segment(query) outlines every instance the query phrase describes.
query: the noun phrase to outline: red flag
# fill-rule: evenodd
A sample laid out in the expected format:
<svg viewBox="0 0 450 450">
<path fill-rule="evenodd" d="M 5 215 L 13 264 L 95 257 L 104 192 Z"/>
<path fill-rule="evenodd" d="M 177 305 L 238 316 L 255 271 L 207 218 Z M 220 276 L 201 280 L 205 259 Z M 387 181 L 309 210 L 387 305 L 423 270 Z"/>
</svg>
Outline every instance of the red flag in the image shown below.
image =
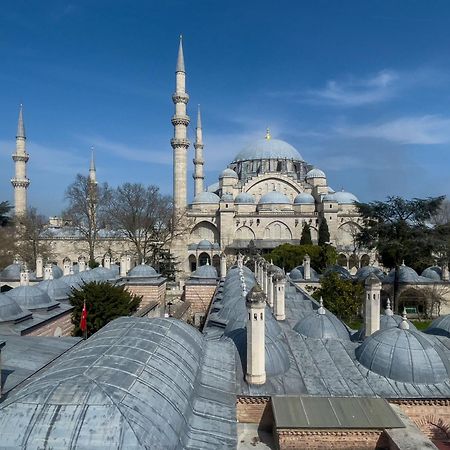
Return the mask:
<svg viewBox="0 0 450 450">
<path fill-rule="evenodd" d="M 81 316 L 80 324 L 80 328 L 84 333 L 87 329 L 87 313 L 86 304 L 84 300 L 84 303 Z"/>
</svg>

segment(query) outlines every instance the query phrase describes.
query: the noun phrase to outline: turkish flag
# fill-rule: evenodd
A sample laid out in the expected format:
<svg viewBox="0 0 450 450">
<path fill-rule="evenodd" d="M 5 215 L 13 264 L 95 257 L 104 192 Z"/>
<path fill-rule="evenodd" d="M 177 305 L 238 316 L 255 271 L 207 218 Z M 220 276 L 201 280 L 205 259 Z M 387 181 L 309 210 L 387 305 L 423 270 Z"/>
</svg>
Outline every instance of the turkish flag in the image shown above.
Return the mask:
<svg viewBox="0 0 450 450">
<path fill-rule="evenodd" d="M 87 329 L 87 313 L 86 304 L 84 300 L 84 303 L 81 316 L 80 324 L 80 328 L 84 333 Z"/>
</svg>

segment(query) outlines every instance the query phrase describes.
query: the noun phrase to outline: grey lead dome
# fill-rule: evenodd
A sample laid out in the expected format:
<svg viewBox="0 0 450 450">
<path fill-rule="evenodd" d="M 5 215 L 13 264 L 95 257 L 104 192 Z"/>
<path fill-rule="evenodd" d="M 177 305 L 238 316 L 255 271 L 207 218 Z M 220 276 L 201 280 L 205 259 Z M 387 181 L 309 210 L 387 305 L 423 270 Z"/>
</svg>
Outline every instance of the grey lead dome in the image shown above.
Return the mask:
<svg viewBox="0 0 450 450">
<path fill-rule="evenodd" d="M 259 139 L 246 147 L 237 154 L 233 161 L 233 162 L 253 160 L 270 159 L 285 159 L 297 161 L 304 161 L 299 152 L 291 145 L 284 141 L 276 139 Z"/>
</svg>

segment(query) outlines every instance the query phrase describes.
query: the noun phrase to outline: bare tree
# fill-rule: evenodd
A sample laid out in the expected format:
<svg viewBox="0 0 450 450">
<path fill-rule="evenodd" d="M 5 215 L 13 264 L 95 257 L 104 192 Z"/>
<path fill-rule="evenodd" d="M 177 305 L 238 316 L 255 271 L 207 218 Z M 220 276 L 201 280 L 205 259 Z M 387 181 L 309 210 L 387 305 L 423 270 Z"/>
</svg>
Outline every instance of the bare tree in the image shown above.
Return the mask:
<svg viewBox="0 0 450 450">
<path fill-rule="evenodd" d="M 66 200 L 69 202 L 69 206 L 62 214 L 71 220 L 74 227 L 83 239 L 87 242 L 89 250 L 89 261 L 91 265 L 95 262 L 95 249 L 98 241 L 100 229 L 105 227 L 107 222 L 107 208 L 110 190 L 106 183 L 100 185 L 95 182 L 90 181 L 88 177 L 78 174 L 73 183 L 68 186 L 65 195 Z"/>
</svg>

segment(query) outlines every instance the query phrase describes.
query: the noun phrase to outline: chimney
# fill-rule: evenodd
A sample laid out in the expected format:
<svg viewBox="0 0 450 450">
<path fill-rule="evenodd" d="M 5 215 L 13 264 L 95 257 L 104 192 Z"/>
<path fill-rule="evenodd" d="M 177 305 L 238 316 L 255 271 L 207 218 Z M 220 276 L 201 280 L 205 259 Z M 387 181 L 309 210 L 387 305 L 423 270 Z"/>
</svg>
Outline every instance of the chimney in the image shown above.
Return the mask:
<svg viewBox="0 0 450 450">
<path fill-rule="evenodd" d="M 65 276 L 70 274 L 70 269 L 72 265 L 71 261 L 69 258 L 65 258 L 63 262 L 63 275 Z"/>
<path fill-rule="evenodd" d="M 127 271 L 127 257 L 126 255 L 122 255 L 120 261 L 120 276 L 122 277 L 126 277 Z"/>
<path fill-rule="evenodd" d="M 378 277 L 372 274 L 365 280 L 365 312 L 364 316 L 365 324 L 365 337 L 369 336 L 380 329 L 380 296 L 382 284 Z"/>
<path fill-rule="evenodd" d="M 20 273 L 20 286 L 28 286 L 29 284 L 29 270 L 28 270 L 25 265 Z"/>
<path fill-rule="evenodd" d="M 86 269 L 86 262 L 85 257 L 82 256 L 78 258 L 79 273 L 80 272 L 84 272 Z"/>
<path fill-rule="evenodd" d="M 226 257 L 225 253 L 221 253 L 220 258 L 220 274 L 221 278 L 225 278 L 227 273 Z"/>
<path fill-rule="evenodd" d="M 444 263 L 442 267 L 442 281 L 448 282 L 450 278 L 449 275 L 449 268 L 447 263 Z"/>
<path fill-rule="evenodd" d="M 311 278 L 311 267 L 310 262 L 311 260 L 309 255 L 307 253 L 304 257 L 303 263 L 304 273 L 304 280 L 310 280 Z"/>
<path fill-rule="evenodd" d="M 247 324 L 247 360 L 246 381 L 250 384 L 255 384 L 260 385 L 266 383 L 265 360 L 265 315 L 266 299 L 264 294 L 259 286 L 255 285 L 247 295 L 246 299 L 247 315 L 248 313 Z"/>
<path fill-rule="evenodd" d="M 4 341 L 0 341 L 0 374 L 2 373 L 1 370 L 2 370 L 1 355 L 2 348 L 5 346 L 5 342 Z M 2 385 L 0 381 L 0 399 L 2 395 Z"/>
<path fill-rule="evenodd" d="M 111 269 L 111 256 L 108 254 L 106 254 L 104 258 L 104 267 L 107 269 Z"/>
<path fill-rule="evenodd" d="M 126 272 L 128 273 L 131 269 L 131 255 L 127 254 L 126 254 L 125 258 L 126 262 Z"/>
<path fill-rule="evenodd" d="M 51 263 L 47 263 L 45 266 L 44 271 L 44 280 L 54 279 L 53 278 L 53 274 L 52 265 Z"/>
<path fill-rule="evenodd" d="M 274 276 L 274 314 L 277 321 L 285 320 L 285 276 L 280 273 L 276 273 Z"/>
<path fill-rule="evenodd" d="M 274 304 L 274 295 L 273 276 L 273 272 L 269 269 L 268 268 L 267 277 L 267 300 L 270 307 L 273 308 Z"/>
<path fill-rule="evenodd" d="M 38 255 L 36 259 L 36 278 L 43 278 L 43 259 L 41 255 Z"/>
</svg>

